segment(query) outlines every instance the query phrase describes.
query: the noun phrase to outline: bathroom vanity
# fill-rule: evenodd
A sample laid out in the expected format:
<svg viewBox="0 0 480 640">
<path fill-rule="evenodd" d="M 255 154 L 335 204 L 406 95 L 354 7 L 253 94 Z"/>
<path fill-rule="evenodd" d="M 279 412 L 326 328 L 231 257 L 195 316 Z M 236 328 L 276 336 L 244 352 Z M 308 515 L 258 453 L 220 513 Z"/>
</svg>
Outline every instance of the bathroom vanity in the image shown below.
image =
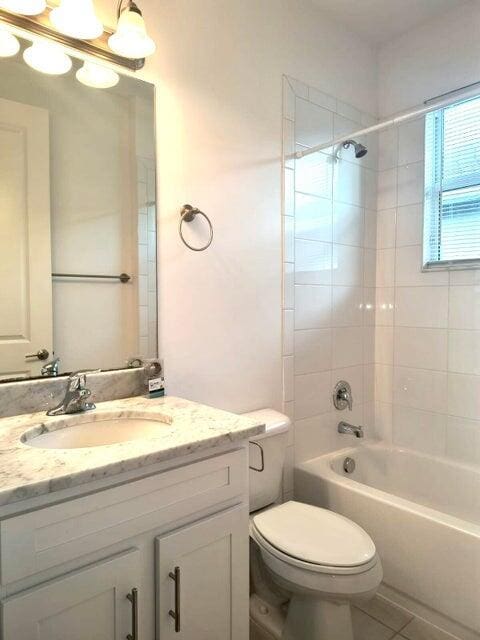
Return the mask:
<svg viewBox="0 0 480 640">
<path fill-rule="evenodd" d="M 0 564 L 1 634 L 2 640 L 147 640 L 177 638 L 197 640 L 248 640 L 248 439 L 264 430 L 256 421 L 176 398 L 148 399 L 140 397 L 101 403 L 88 415 L 48 418 L 42 413 L 0 419 Z M 158 434 L 105 445 L 77 448 L 55 448 L 55 433 L 82 426 L 79 420 L 102 422 L 116 418 L 135 421 L 138 417 L 158 424 Z M 33 441 L 48 435 L 48 449 Z"/>
</svg>

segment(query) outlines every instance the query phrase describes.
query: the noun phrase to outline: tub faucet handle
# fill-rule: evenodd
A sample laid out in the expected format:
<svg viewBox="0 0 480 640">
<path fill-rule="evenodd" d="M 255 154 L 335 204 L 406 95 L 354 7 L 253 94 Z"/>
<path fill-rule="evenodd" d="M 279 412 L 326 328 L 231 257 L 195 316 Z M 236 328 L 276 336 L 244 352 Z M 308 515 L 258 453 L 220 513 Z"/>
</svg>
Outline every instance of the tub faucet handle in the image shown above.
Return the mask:
<svg viewBox="0 0 480 640">
<path fill-rule="evenodd" d="M 348 382 L 342 380 L 338 382 L 335 386 L 333 393 L 333 403 L 336 409 L 343 410 L 347 408 L 352 412 L 353 402 L 353 397 L 351 387 Z"/>
</svg>

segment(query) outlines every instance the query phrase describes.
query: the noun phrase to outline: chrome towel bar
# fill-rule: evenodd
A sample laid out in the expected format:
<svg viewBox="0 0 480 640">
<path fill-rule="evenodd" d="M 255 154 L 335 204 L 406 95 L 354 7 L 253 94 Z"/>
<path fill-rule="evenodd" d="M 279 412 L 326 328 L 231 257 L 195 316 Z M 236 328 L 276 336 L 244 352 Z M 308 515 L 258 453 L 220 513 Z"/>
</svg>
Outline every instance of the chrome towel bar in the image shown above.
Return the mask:
<svg viewBox="0 0 480 640">
<path fill-rule="evenodd" d="M 126 283 L 131 280 L 131 276 L 125 273 L 121 273 L 120 275 L 107 275 L 85 274 L 59 273 L 52 273 L 52 277 L 57 278 L 75 278 L 86 279 L 84 278 L 93 279 L 101 279 L 118 280 L 122 283 Z"/>
</svg>

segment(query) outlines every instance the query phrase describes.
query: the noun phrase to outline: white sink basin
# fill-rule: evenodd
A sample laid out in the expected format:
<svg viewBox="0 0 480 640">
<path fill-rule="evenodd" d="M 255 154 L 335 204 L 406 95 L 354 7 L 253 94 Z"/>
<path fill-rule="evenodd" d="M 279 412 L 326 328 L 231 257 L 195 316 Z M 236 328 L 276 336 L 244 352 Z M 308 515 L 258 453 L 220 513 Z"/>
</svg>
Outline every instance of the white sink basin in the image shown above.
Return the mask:
<svg viewBox="0 0 480 640">
<path fill-rule="evenodd" d="M 135 440 L 161 437 L 163 429 L 172 422 L 170 418 L 157 414 L 153 416 L 145 412 L 137 412 L 129 415 L 109 413 L 98 413 L 78 414 L 53 422 L 49 422 L 31 428 L 22 435 L 21 440 L 24 444 L 34 447 L 49 449 L 64 449 L 97 447 Z"/>
</svg>

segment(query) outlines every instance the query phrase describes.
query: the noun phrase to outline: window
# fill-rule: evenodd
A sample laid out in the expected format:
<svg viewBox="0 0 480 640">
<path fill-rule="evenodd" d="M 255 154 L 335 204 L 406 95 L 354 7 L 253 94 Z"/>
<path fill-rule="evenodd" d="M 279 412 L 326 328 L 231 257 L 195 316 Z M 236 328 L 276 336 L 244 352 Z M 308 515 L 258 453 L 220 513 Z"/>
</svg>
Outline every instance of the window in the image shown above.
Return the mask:
<svg viewBox="0 0 480 640">
<path fill-rule="evenodd" d="M 463 268 L 480 263 L 480 97 L 460 102 L 428 114 L 426 118 L 426 134 L 424 236 L 424 268 L 440 267 L 447 268 L 452 267 Z"/>
</svg>

